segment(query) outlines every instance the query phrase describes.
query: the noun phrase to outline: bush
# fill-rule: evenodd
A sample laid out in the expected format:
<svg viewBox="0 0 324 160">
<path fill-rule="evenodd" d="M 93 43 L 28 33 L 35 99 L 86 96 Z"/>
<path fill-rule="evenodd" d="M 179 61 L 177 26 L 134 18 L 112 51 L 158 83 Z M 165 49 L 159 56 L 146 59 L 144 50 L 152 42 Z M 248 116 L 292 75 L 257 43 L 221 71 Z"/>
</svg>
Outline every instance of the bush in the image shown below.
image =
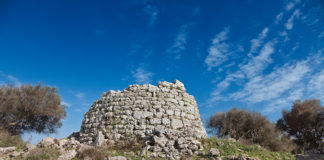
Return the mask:
<svg viewBox="0 0 324 160">
<path fill-rule="evenodd" d="M 301 150 L 307 150 L 316 149 L 319 147 L 319 143 L 324 137 L 324 107 L 320 105 L 320 101 L 315 99 L 305 100 L 303 103 L 299 100 L 295 101 L 291 110 L 291 111 L 284 110 L 282 113 L 283 117 L 277 121 L 277 127 L 286 132 L 290 136 L 294 138 L 294 140 Z"/>
<path fill-rule="evenodd" d="M 77 158 L 83 160 L 83 159 L 100 160 L 104 159 L 108 156 L 109 156 L 108 148 L 106 147 L 90 147 L 92 148 L 88 148 L 84 150 L 77 155 Z"/>
<path fill-rule="evenodd" d="M 4 131 L 0 131 L 0 147 L 9 147 L 14 146 L 18 148 L 19 149 L 23 148 L 24 144 L 24 142 L 21 137 L 20 135 L 12 135 L 8 132 Z"/>
<path fill-rule="evenodd" d="M 220 137 L 231 137 L 246 143 L 250 142 L 250 144 L 258 144 L 264 147 L 273 151 L 291 151 L 295 148 L 293 144 L 288 137 L 284 136 L 276 127 L 275 124 L 271 123 L 267 118 L 260 113 L 256 112 L 251 113 L 245 110 L 240 110 L 236 108 L 232 108 L 229 112 L 223 113 L 224 112 L 217 113 L 209 119 L 208 124 L 209 133 L 213 133 Z"/>
<path fill-rule="evenodd" d="M 105 157 L 114 156 L 123 156 L 127 157 L 131 159 L 140 159 L 140 157 L 138 156 L 134 156 L 137 155 L 139 155 L 141 151 L 144 146 L 141 139 L 137 137 L 135 139 L 126 141 L 121 141 L 113 145 L 109 145 L 98 147 L 94 147 L 88 148 L 78 153 L 79 154 L 75 157 L 78 159 L 82 159 L 101 160 L 105 158 Z M 133 152 L 136 155 L 131 155 L 127 154 L 127 152 Z"/>
<path fill-rule="evenodd" d="M 49 148 L 37 148 L 33 150 L 23 159 L 30 160 L 58 160 L 56 159 L 60 156 L 60 152 L 58 150 Z"/>
<path fill-rule="evenodd" d="M 4 86 L 0 87 L 0 130 L 5 130 L 11 133 L 16 135 L 20 134 L 24 131 L 35 131 L 39 133 L 54 133 L 56 129 L 62 125 L 61 119 L 65 118 L 66 114 L 65 109 L 61 104 L 60 96 L 55 92 L 57 92 L 57 88 L 52 88 L 39 84 L 35 86 L 29 85 L 23 85 L 20 87 Z"/>
<path fill-rule="evenodd" d="M 238 157 L 238 155 L 248 155 L 248 157 L 256 157 L 254 158 L 245 158 L 247 159 L 251 159 L 272 160 L 295 160 L 295 156 L 291 154 L 286 152 L 272 152 L 268 150 L 263 148 L 259 145 L 256 144 L 252 145 L 245 145 L 235 141 L 227 139 L 220 139 L 213 137 L 212 138 L 204 139 L 201 140 L 202 144 L 204 147 L 204 152 L 207 154 L 210 148 L 217 148 L 220 152 L 220 156 L 226 157 L 229 156 L 233 156 Z M 201 158 L 208 159 L 209 157 L 200 156 Z M 235 159 L 239 159 L 241 158 L 237 158 Z M 228 158 L 223 158 L 226 159 Z"/>
</svg>

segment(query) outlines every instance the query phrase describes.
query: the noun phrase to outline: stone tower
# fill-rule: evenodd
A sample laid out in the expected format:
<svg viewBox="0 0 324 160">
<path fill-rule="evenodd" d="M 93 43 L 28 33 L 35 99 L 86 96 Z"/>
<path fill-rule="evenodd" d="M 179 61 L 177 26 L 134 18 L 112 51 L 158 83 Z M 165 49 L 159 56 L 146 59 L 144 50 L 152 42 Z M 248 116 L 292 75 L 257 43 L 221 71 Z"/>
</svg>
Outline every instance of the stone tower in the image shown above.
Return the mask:
<svg viewBox="0 0 324 160">
<path fill-rule="evenodd" d="M 84 118 L 79 135 L 80 142 L 93 145 L 114 144 L 121 141 L 126 141 L 140 136 L 145 142 L 146 146 L 143 151 L 150 150 L 153 156 L 166 157 L 178 157 L 184 154 L 190 154 L 203 148 L 198 140 L 199 138 L 207 138 L 206 132 L 200 117 L 199 111 L 194 97 L 188 94 L 183 84 L 176 79 L 174 83 L 164 82 L 159 82 L 157 87 L 149 84 L 139 85 L 131 85 L 122 91 L 110 91 L 102 94 L 101 98 L 95 101 L 88 112 L 84 114 Z"/>
</svg>

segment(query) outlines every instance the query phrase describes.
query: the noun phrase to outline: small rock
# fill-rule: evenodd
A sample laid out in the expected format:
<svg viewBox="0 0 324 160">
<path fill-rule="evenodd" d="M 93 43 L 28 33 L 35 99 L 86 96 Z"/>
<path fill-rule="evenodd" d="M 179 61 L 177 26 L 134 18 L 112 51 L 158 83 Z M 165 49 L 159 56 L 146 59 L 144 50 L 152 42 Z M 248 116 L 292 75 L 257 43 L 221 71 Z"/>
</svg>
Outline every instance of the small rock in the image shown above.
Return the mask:
<svg viewBox="0 0 324 160">
<path fill-rule="evenodd" d="M 30 143 L 26 143 L 25 146 L 24 151 L 27 152 L 28 152 L 36 148 L 36 146 L 35 145 Z"/>
<path fill-rule="evenodd" d="M 209 153 L 208 151 L 209 156 L 214 157 L 216 157 L 220 155 L 220 153 L 218 149 L 214 148 L 210 148 Z"/>
<path fill-rule="evenodd" d="M 114 157 L 110 157 L 105 160 L 127 160 L 127 158 L 122 156 L 116 156 Z"/>
<path fill-rule="evenodd" d="M 13 153 L 14 151 L 15 153 L 15 147 L 1 147 L 0 150 L 0 157 L 6 156 Z"/>
<path fill-rule="evenodd" d="M 168 140 L 164 137 L 160 137 L 154 136 L 153 139 L 155 143 L 162 147 L 164 147 Z"/>
<path fill-rule="evenodd" d="M 44 147 L 48 147 L 55 144 L 55 138 L 49 137 L 45 137 L 47 138 L 44 138 L 36 145 L 43 148 Z"/>
<path fill-rule="evenodd" d="M 182 137 L 176 140 L 176 141 L 178 145 L 180 145 L 184 143 L 185 143 L 186 140 Z"/>
<path fill-rule="evenodd" d="M 74 157 L 75 157 L 77 153 L 75 150 L 71 150 L 59 156 L 57 160 L 70 160 Z"/>
</svg>

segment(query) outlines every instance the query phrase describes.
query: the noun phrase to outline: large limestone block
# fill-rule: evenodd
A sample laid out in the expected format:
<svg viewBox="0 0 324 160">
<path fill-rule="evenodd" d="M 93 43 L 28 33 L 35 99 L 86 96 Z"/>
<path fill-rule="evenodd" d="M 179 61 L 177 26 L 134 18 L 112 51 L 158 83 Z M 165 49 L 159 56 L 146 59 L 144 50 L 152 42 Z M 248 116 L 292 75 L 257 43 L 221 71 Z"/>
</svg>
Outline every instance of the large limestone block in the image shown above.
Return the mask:
<svg viewBox="0 0 324 160">
<path fill-rule="evenodd" d="M 171 122 L 171 127 L 174 129 L 178 129 L 183 127 L 183 123 L 182 120 L 176 119 L 172 119 Z"/>
</svg>

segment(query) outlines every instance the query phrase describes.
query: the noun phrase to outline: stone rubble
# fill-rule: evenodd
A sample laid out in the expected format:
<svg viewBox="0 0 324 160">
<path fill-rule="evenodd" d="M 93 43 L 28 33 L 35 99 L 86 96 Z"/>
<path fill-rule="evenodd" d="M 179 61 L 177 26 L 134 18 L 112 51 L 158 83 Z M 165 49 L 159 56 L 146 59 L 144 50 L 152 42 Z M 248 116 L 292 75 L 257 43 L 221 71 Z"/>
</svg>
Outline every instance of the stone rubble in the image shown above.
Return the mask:
<svg viewBox="0 0 324 160">
<path fill-rule="evenodd" d="M 90 145 L 100 146 L 106 144 L 113 144 L 125 141 L 133 140 L 137 138 L 143 140 L 146 145 L 141 154 L 145 155 L 148 153 L 145 152 L 150 151 L 152 157 L 174 157 L 178 158 L 182 155 L 190 155 L 199 150 L 202 150 L 202 146 L 198 139 L 207 138 L 206 132 L 200 117 L 199 111 L 194 97 L 188 94 L 183 84 L 179 81 L 175 79 L 174 83 L 164 82 L 159 82 L 157 87 L 149 84 L 139 85 L 131 85 L 122 91 L 110 91 L 102 94 L 102 97 L 94 102 L 89 111 L 85 113 L 80 132 L 72 135 L 82 143 Z"/>
</svg>

